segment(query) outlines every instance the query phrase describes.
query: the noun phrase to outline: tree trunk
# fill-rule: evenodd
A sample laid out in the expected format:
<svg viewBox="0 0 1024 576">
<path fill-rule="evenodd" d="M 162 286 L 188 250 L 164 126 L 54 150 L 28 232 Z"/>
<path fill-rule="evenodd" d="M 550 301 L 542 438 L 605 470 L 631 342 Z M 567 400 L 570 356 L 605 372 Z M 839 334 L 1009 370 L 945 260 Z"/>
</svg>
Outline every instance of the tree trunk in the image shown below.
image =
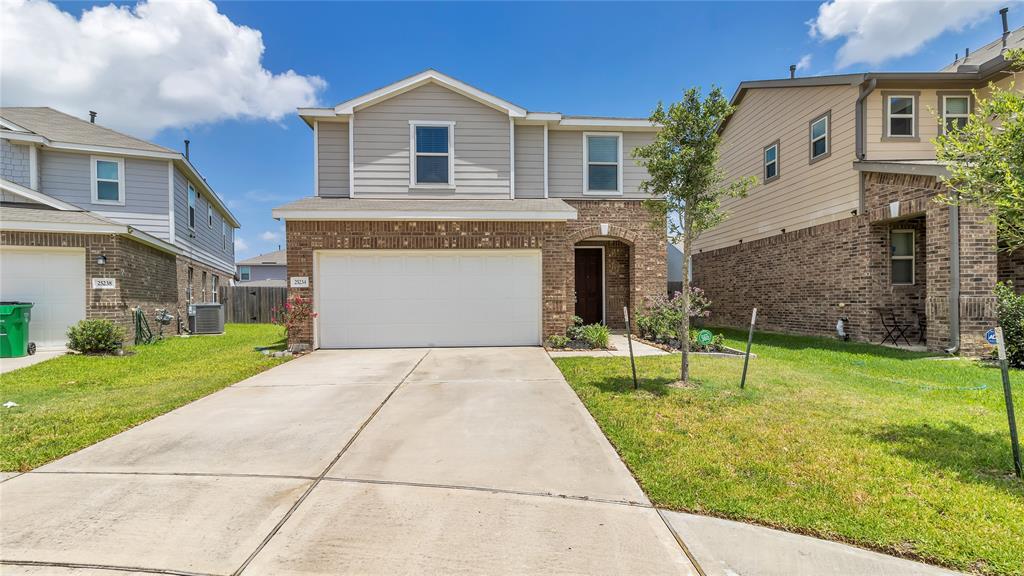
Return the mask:
<svg viewBox="0 0 1024 576">
<path fill-rule="evenodd" d="M 689 318 L 690 296 L 689 260 L 691 240 L 689 227 L 684 216 L 683 231 L 682 285 L 683 313 L 679 335 L 681 354 L 680 381 L 684 384 L 688 382 L 689 364 L 688 354 L 689 350 L 689 332 L 690 322 Z"/>
</svg>

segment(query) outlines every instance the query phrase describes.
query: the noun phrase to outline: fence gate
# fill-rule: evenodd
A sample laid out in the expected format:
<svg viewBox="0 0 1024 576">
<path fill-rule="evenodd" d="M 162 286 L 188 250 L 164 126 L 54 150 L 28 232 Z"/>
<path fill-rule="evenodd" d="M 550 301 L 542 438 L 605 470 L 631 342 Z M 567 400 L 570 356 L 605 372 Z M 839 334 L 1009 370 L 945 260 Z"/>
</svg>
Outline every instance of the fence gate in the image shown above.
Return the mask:
<svg viewBox="0 0 1024 576">
<path fill-rule="evenodd" d="M 275 308 L 283 308 L 287 297 L 287 287 L 248 287 L 244 286 L 220 286 L 220 300 L 223 304 L 225 315 L 225 323 L 270 323 Z"/>
</svg>

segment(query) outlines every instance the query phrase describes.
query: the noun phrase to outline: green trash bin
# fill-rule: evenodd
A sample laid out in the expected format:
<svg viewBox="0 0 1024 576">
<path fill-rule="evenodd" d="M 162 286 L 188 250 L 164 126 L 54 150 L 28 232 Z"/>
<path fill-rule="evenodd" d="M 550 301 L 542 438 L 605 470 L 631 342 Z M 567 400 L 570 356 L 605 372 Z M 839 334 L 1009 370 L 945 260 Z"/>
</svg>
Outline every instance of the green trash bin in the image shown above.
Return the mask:
<svg viewBox="0 0 1024 576">
<path fill-rule="evenodd" d="M 29 342 L 29 327 L 31 316 L 32 303 L 20 302 L 0 302 L 0 358 L 21 357 L 35 352 L 35 344 Z"/>
</svg>

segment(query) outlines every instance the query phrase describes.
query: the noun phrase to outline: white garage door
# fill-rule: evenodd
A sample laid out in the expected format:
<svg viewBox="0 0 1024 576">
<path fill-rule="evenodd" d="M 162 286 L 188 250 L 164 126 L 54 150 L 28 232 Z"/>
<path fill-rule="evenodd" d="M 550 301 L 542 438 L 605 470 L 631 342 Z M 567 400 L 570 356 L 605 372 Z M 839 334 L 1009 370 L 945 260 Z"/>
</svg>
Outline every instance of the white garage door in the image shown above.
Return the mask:
<svg viewBox="0 0 1024 576">
<path fill-rule="evenodd" d="M 27 301 L 35 304 L 31 312 L 30 340 L 40 347 L 61 346 L 66 343 L 66 332 L 68 327 L 85 318 L 85 249 L 35 248 L 19 248 L 5 247 L 0 250 L 0 301 Z"/>
<path fill-rule="evenodd" d="M 319 345 L 325 348 L 538 345 L 541 337 L 541 258 L 539 250 L 383 251 L 360 251 L 318 251 L 315 283 Z"/>
</svg>

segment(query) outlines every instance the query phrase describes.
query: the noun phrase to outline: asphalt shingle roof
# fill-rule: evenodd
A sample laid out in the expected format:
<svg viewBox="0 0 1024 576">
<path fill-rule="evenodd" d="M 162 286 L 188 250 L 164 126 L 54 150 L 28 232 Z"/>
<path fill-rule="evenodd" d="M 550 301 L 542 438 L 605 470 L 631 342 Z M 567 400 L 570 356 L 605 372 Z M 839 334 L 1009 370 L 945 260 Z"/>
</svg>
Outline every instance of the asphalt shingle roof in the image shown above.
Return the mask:
<svg viewBox="0 0 1024 576">
<path fill-rule="evenodd" d="M 152 152 L 177 153 L 176 151 L 133 137 L 47 107 L 0 107 L 0 117 L 32 132 L 53 141 L 87 145 L 93 145 L 126 148 Z"/>
<path fill-rule="evenodd" d="M 287 262 L 287 250 L 280 250 L 259 255 L 237 262 L 238 265 L 285 265 Z"/>
</svg>

